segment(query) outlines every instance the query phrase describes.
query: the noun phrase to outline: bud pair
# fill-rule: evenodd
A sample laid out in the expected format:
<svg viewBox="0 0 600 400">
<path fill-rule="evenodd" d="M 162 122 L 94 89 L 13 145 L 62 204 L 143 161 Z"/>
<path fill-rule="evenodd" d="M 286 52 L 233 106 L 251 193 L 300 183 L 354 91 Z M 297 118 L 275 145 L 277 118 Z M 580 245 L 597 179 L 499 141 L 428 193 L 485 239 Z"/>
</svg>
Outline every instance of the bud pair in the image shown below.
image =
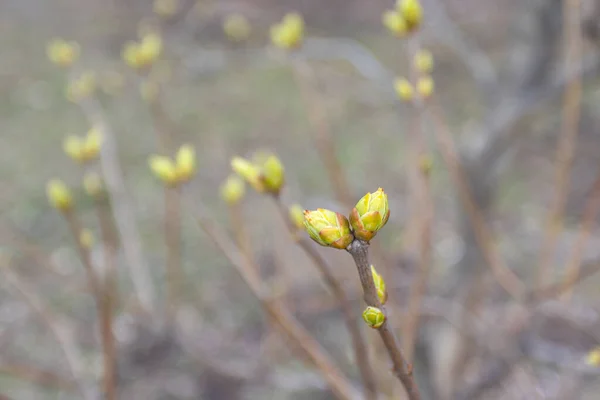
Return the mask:
<svg viewBox="0 0 600 400">
<path fill-rule="evenodd" d="M 284 181 L 284 169 L 278 157 L 272 154 L 264 153 L 255 155 L 253 162 L 240 157 L 234 157 L 231 162 L 232 169 L 259 193 L 269 193 L 277 195 L 283 187 Z"/>
<path fill-rule="evenodd" d="M 68 136 L 65 140 L 63 146 L 65 152 L 69 157 L 75 161 L 83 163 L 96 159 L 99 153 L 102 141 L 102 134 L 98 128 L 91 128 L 88 132 L 86 136 L 82 138 L 77 136 Z"/>
<path fill-rule="evenodd" d="M 367 193 L 356 205 L 351 212 L 349 221 L 345 216 L 333 211 L 322 209 L 318 209 L 315 211 L 305 211 L 304 217 L 304 223 L 307 230 L 312 239 L 321 245 L 341 249 L 345 249 L 355 238 L 367 242 L 371 240 L 376 234 L 387 222 L 390 213 L 387 196 L 380 187 L 375 193 Z"/>
<path fill-rule="evenodd" d="M 162 52 L 163 44 L 161 36 L 156 33 L 146 33 L 139 42 L 129 42 L 123 47 L 122 56 L 127 65 L 134 69 L 141 69 L 149 67 L 152 64 L 159 58 Z"/>
<path fill-rule="evenodd" d="M 172 186 L 189 181 L 195 173 L 196 167 L 196 157 L 194 148 L 189 145 L 182 145 L 176 154 L 174 162 L 168 157 L 155 155 L 150 157 L 149 161 L 150 167 L 154 174 L 162 181 L 166 184 Z"/>
</svg>

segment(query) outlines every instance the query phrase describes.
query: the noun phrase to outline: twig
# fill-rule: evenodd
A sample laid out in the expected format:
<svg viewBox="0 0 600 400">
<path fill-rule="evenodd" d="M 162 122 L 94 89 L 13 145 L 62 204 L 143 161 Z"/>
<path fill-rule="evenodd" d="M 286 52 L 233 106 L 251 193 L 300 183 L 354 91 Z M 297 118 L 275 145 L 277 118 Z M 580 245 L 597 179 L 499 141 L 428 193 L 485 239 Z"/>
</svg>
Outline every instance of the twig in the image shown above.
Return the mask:
<svg viewBox="0 0 600 400">
<path fill-rule="evenodd" d="M 569 177 L 579 129 L 579 124 L 582 88 L 581 75 L 574 72 L 581 70 L 582 40 L 580 30 L 580 5 L 579 0 L 564 0 L 563 31 L 566 43 L 565 54 L 566 72 L 574 76 L 567 85 L 563 100 L 563 119 L 562 130 L 557 149 L 555 177 L 556 185 L 556 194 L 546 222 L 546 227 L 537 272 L 536 287 L 543 287 L 550 277 L 549 271 L 559 233 L 563 230 L 563 215 L 569 188 Z"/>
<path fill-rule="evenodd" d="M 412 366 L 406 361 L 398 342 L 388 324 L 388 316 L 386 315 L 385 321 L 377 330 L 392 360 L 394 374 L 402 383 L 407 393 L 410 400 L 419 400 L 420 396 L 418 388 L 412 374 Z M 363 290 L 364 298 L 365 303 L 369 306 L 379 308 L 385 315 L 385 310 L 379 300 L 375 286 L 368 258 L 368 243 L 359 240 L 355 240 L 348 246 L 347 250 L 352 256 L 357 267 L 359 276 Z"/>
<path fill-rule="evenodd" d="M 112 306 L 109 292 L 106 284 L 108 277 L 108 269 L 105 273 L 105 278 L 101 281 L 97 274 L 92 263 L 90 251 L 81 243 L 80 236 L 82 230 L 81 225 L 76 213 L 72 210 L 65 213 L 64 214 L 74 239 L 80 258 L 85 269 L 95 302 L 97 311 L 104 362 L 103 380 L 104 386 L 104 394 L 108 400 L 112 400 L 116 399 L 115 386 L 115 373 L 114 366 L 115 358 L 114 339 L 112 329 Z M 103 255 L 108 258 L 109 254 Z"/>
<path fill-rule="evenodd" d="M 285 333 L 291 338 L 322 373 L 325 379 L 338 398 L 343 399 L 353 399 L 357 397 L 353 386 L 336 366 L 322 347 L 315 339 L 278 300 L 268 297 L 266 289 L 260 280 L 255 276 L 252 266 L 231 243 L 230 239 L 218 229 L 205 212 L 197 212 L 194 216 L 201 229 L 206 233 L 214 244 L 233 265 L 265 309 L 280 326 Z"/>
<path fill-rule="evenodd" d="M 117 285 L 117 255 L 118 239 L 110 207 L 110 203 L 102 196 L 95 196 L 95 200 L 98 217 L 104 248 L 104 256 L 105 265 L 104 278 L 102 284 L 102 314 L 101 318 L 102 322 L 101 326 L 102 332 L 105 377 L 104 382 L 105 395 L 107 400 L 113 400 L 117 399 L 116 390 L 116 354 L 115 339 L 113 329 L 113 315 L 115 306 L 119 298 L 119 293 Z"/>
<path fill-rule="evenodd" d="M 504 263 L 493 243 L 492 237 L 481 211 L 474 199 L 472 191 L 460 162 L 452 137 L 443 121 L 436 104 L 432 100 L 428 108 L 436 127 L 435 132 L 438 145 L 456 187 L 460 199 L 463 204 L 475 232 L 475 238 L 483 251 L 483 255 L 491 269 L 497 281 L 513 298 L 518 299 L 524 294 L 525 286 L 521 281 Z"/>
<path fill-rule="evenodd" d="M 181 295 L 182 272 L 181 259 L 181 192 L 179 186 L 175 187 L 165 186 L 165 207 L 164 224 L 165 242 L 167 250 L 166 272 L 167 294 L 166 310 L 167 320 L 172 318 L 177 307 L 177 304 Z"/>
<path fill-rule="evenodd" d="M 15 290 L 38 316 L 54 337 L 65 357 L 71 374 L 83 398 L 87 400 L 93 400 L 94 398 L 83 378 L 83 356 L 73 342 L 58 325 L 55 318 L 50 311 L 45 307 L 43 302 L 38 298 L 35 291 L 27 286 L 12 269 L 5 260 L 0 259 L 3 265 L 0 265 L 0 272 L 4 278 Z"/>
<path fill-rule="evenodd" d="M 291 236 L 297 244 L 311 260 L 320 273 L 322 278 L 325 282 L 332 293 L 339 303 L 343 314 L 345 323 L 350 335 L 355 355 L 355 361 L 359 369 L 365 389 L 365 397 L 368 399 L 377 399 L 377 390 L 376 383 L 369 358 L 367 346 L 361 334 L 357 319 L 352 310 L 350 299 L 346 293 L 340 282 L 335 276 L 329 264 L 306 238 L 299 236 L 299 232 L 292 224 L 289 217 L 287 209 L 279 196 L 274 196 L 275 204 Z"/>
<path fill-rule="evenodd" d="M 566 276 L 563 283 L 565 290 L 565 294 L 567 297 L 571 296 L 574 286 L 578 281 L 580 273 L 582 256 L 585 245 L 589 237 L 600 207 L 600 170 L 593 186 L 591 193 L 583 214 L 581 226 L 577 240 L 573 248 L 572 255 L 566 266 Z"/>
<path fill-rule="evenodd" d="M 100 104 L 95 99 L 88 99 L 81 103 L 84 112 L 91 124 L 101 130 L 103 139 L 100 156 L 102 174 L 108 190 L 116 223 L 122 242 L 125 256 L 129 267 L 134 289 L 142 307 L 147 312 L 151 312 L 154 308 L 154 301 L 155 295 L 147 264 L 143 255 L 141 241 L 135 220 L 133 208 L 127 192 L 117 154 L 117 146 L 114 132 L 110 128 Z"/>
</svg>

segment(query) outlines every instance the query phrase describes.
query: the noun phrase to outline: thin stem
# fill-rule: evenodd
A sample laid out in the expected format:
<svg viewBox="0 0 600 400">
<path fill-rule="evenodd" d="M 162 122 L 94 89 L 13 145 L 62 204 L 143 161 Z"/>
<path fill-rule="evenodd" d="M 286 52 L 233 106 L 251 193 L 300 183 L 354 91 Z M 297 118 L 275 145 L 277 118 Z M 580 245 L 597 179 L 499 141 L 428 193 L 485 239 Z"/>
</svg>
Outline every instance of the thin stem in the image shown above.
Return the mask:
<svg viewBox="0 0 600 400">
<path fill-rule="evenodd" d="M 181 194 L 179 186 L 173 187 L 166 186 L 165 189 L 165 218 L 164 222 L 165 236 L 165 242 L 167 249 L 166 274 L 167 278 L 167 302 L 166 307 L 167 319 L 172 318 L 176 310 L 177 305 L 181 292 L 182 273 L 181 268 Z"/>
<path fill-rule="evenodd" d="M 419 400 L 420 396 L 418 388 L 412 374 L 412 367 L 406 360 L 395 336 L 389 326 L 388 321 L 388 317 L 383 306 L 379 300 L 374 282 L 368 258 L 368 243 L 360 240 L 355 240 L 348 246 L 347 250 L 352 256 L 356 265 L 363 290 L 363 296 L 365 303 L 369 306 L 379 308 L 386 316 L 385 321 L 377 330 L 387 350 L 393 365 L 393 372 L 403 385 L 407 393 L 409 400 Z"/>
<path fill-rule="evenodd" d="M 101 233 L 104 245 L 105 275 L 102 284 L 102 333 L 104 356 L 104 369 L 105 373 L 104 386 L 107 400 L 115 400 L 117 396 L 116 393 L 116 349 L 113 328 L 113 315 L 115 306 L 118 301 L 117 272 L 116 270 L 118 238 L 116 232 L 109 203 L 106 198 L 97 197 L 95 200 L 97 210 Z"/>
<path fill-rule="evenodd" d="M 565 51 L 565 66 L 568 74 L 573 74 L 573 78 L 568 83 L 564 94 L 563 105 L 562 130 L 556 152 L 556 166 L 555 173 L 556 191 L 552 206 L 547 217 L 545 233 L 537 271 L 536 288 L 541 288 L 548 282 L 551 274 L 549 273 L 558 237 L 563 228 L 563 215 L 568 193 L 571 167 L 578 135 L 581 109 L 582 83 L 581 75 L 574 73 L 581 69 L 581 54 L 582 48 L 580 26 L 580 0 L 565 0 L 563 4 L 563 32 L 566 44 Z"/>
<path fill-rule="evenodd" d="M 206 213 L 196 213 L 195 218 L 200 227 L 209 237 L 215 245 L 233 265 L 267 312 L 280 326 L 286 335 L 295 342 L 303 352 L 320 371 L 337 398 L 347 400 L 356 398 L 355 390 L 351 382 L 347 379 L 333 362 L 330 357 L 316 340 L 276 298 L 270 298 L 267 294 L 267 290 L 258 277 L 254 274 L 252 265 L 248 262 L 225 234 L 219 230 Z"/>
<path fill-rule="evenodd" d="M 101 339 L 102 343 L 103 361 L 103 380 L 104 394 L 107 400 L 112 400 L 116 399 L 115 380 L 115 359 L 114 338 L 112 330 L 112 303 L 106 282 L 109 272 L 104 270 L 105 278 L 102 282 L 93 267 L 90 251 L 80 243 L 80 234 L 82 230 L 80 222 L 77 216 L 72 210 L 64 214 L 74 238 L 79 255 L 84 266 L 96 305 Z M 105 257 L 109 258 L 113 255 L 105 254 Z"/>
<path fill-rule="evenodd" d="M 355 356 L 355 362 L 357 363 L 365 389 L 365 397 L 368 399 L 377 399 L 377 388 L 375 378 L 373 374 L 366 344 L 361 334 L 359 323 L 352 309 L 350 300 L 340 282 L 335 276 L 330 266 L 327 262 L 315 248 L 310 241 L 304 237 L 300 237 L 297 229 L 290 220 L 287 209 L 278 195 L 274 197 L 276 206 L 291 236 L 297 244 L 311 260 L 320 273 L 322 278 L 340 304 L 346 326 L 350 334 Z"/>
<path fill-rule="evenodd" d="M 67 362 L 71 374 L 83 398 L 89 400 L 95 398 L 88 389 L 83 376 L 83 357 L 72 341 L 58 325 L 55 321 L 57 320 L 46 307 L 34 290 L 28 287 L 12 269 L 10 265 L 5 264 L 1 258 L 2 265 L 0 265 L 0 272 L 5 280 L 8 282 L 38 316 L 46 326 L 57 342 Z"/>
</svg>

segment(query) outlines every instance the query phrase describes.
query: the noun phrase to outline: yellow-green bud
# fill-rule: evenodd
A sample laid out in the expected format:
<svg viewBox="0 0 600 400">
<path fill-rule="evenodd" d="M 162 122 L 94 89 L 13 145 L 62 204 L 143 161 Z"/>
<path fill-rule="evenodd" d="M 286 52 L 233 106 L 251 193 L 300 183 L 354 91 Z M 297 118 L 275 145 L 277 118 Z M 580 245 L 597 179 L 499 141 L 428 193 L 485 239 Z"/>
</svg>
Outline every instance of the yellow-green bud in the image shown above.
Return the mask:
<svg viewBox="0 0 600 400">
<path fill-rule="evenodd" d="M 596 347 L 586 354 L 585 361 L 586 364 L 590 366 L 596 367 L 600 367 L 600 347 Z"/>
<path fill-rule="evenodd" d="M 91 197 L 97 197 L 103 192 L 104 188 L 103 181 L 101 177 L 98 173 L 94 172 L 90 172 L 84 175 L 83 182 L 83 186 L 86 193 L 88 195 Z"/>
<path fill-rule="evenodd" d="M 397 95 L 401 100 L 406 101 L 410 101 L 413 99 L 413 95 L 414 91 L 413 86 L 407 79 L 403 78 L 397 78 L 394 82 L 394 89 Z"/>
<path fill-rule="evenodd" d="M 377 272 L 374 266 L 372 264 L 371 266 L 371 270 L 374 282 L 375 288 L 376 288 L 378 297 L 382 305 L 386 303 L 388 295 L 387 292 L 385 282 L 381 276 Z"/>
<path fill-rule="evenodd" d="M 424 76 L 419 78 L 417 82 L 417 91 L 421 98 L 426 99 L 430 97 L 433 94 L 434 90 L 434 81 L 431 76 Z"/>
<path fill-rule="evenodd" d="M 66 137 L 63 143 L 63 148 L 66 154 L 73 160 L 77 162 L 83 162 L 85 158 L 83 148 L 84 144 L 82 139 L 77 136 L 71 135 Z"/>
<path fill-rule="evenodd" d="M 68 211 L 72 208 L 73 204 L 73 199 L 70 191 L 67 185 L 63 181 L 55 179 L 48 182 L 47 187 L 47 194 L 50 204 L 55 208 L 60 211 L 64 212 Z"/>
<path fill-rule="evenodd" d="M 251 27 L 246 17 L 240 14 L 234 14 L 227 16 L 223 23 L 223 30 L 227 37 L 231 40 L 235 42 L 240 42 L 246 40 L 249 36 L 251 31 Z"/>
<path fill-rule="evenodd" d="M 84 161 L 90 161 L 98 157 L 102 142 L 102 134 L 99 128 L 93 126 L 88 132 L 83 142 L 83 146 L 82 151 L 83 151 Z"/>
<path fill-rule="evenodd" d="M 297 13 L 288 13 L 280 23 L 271 27 L 270 32 L 271 40 L 274 45 L 280 48 L 287 50 L 296 48 L 300 46 L 302 42 L 304 34 L 304 21 L 301 15 Z"/>
<path fill-rule="evenodd" d="M 434 62 L 432 54 L 428 50 L 420 49 L 415 55 L 413 63 L 414 63 L 414 68 L 421 73 L 428 74 L 432 72 L 433 68 Z"/>
<path fill-rule="evenodd" d="M 290 220 L 292 223 L 297 229 L 304 230 L 305 226 L 304 225 L 304 210 L 300 205 L 296 204 L 293 205 L 289 207 L 289 216 Z"/>
<path fill-rule="evenodd" d="M 230 175 L 221 187 L 221 196 L 225 202 L 231 205 L 238 203 L 243 197 L 245 193 L 245 185 L 243 180 L 239 176 L 235 175 Z"/>
<path fill-rule="evenodd" d="M 368 306 L 364 311 L 362 315 L 364 321 L 372 328 L 377 329 L 381 327 L 384 323 L 386 319 L 385 315 L 379 308 Z"/>
<path fill-rule="evenodd" d="M 423 16 L 423 10 L 419 0 L 397 0 L 397 9 L 407 23 L 409 30 L 413 30 L 418 28 L 422 22 Z"/>
<path fill-rule="evenodd" d="M 388 221 L 390 213 L 387 196 L 381 187 L 376 192 L 368 193 L 362 198 L 359 201 L 353 209 L 350 215 L 350 222 L 356 238 L 367 242 L 371 240 L 376 234 Z"/>
<path fill-rule="evenodd" d="M 261 166 L 261 178 L 267 191 L 275 194 L 279 193 L 284 183 L 284 169 L 282 164 L 278 157 L 274 155 L 269 155 L 264 161 Z"/>
<path fill-rule="evenodd" d="M 91 230 L 86 228 L 82 229 L 79 235 L 79 241 L 81 246 L 85 249 L 90 250 L 92 247 L 95 241 L 94 236 Z"/>
<path fill-rule="evenodd" d="M 78 43 L 73 41 L 66 41 L 62 39 L 54 39 L 48 44 L 47 49 L 47 55 L 51 62 L 61 67 L 69 67 L 79 58 L 80 48 Z"/>
<path fill-rule="evenodd" d="M 264 183 L 261 178 L 261 173 L 259 167 L 258 167 L 249 161 L 243 158 L 239 157 L 234 157 L 231 162 L 232 169 L 258 192 L 261 193 L 265 192 L 265 188 Z"/>
<path fill-rule="evenodd" d="M 178 179 L 176 167 L 172 160 L 170 158 L 163 156 L 154 155 L 149 158 L 149 165 L 152 171 L 156 177 L 168 185 L 174 185 L 178 183 Z"/>
<path fill-rule="evenodd" d="M 196 154 L 194 148 L 190 145 L 182 145 L 178 151 L 176 155 L 176 172 L 177 178 L 179 182 L 186 182 L 190 180 L 193 176 L 196 170 Z"/>
<path fill-rule="evenodd" d="M 85 71 L 77 78 L 70 82 L 67 87 L 66 93 L 68 100 L 74 102 L 78 102 L 82 100 L 91 96 L 95 92 L 96 88 L 96 76 L 95 72 L 91 71 Z"/>
<path fill-rule="evenodd" d="M 323 246 L 331 247 L 339 249 L 345 249 L 353 241 L 354 237 L 350 230 L 349 223 L 346 217 L 333 211 L 320 208 L 314 211 L 304 210 L 304 225 L 308 233 L 313 240 Z"/>
<path fill-rule="evenodd" d="M 386 10 L 382 16 L 382 24 L 394 35 L 398 37 L 404 37 L 408 32 L 408 26 L 406 22 L 400 13 L 394 10 Z"/>
</svg>

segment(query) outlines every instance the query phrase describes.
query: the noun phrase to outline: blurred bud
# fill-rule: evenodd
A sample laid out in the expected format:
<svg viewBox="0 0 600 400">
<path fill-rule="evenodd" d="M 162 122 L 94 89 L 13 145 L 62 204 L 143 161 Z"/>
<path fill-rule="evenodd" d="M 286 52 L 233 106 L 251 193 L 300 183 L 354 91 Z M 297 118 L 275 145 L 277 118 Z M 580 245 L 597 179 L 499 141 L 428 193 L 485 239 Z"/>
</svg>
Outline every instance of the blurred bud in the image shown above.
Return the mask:
<svg viewBox="0 0 600 400">
<path fill-rule="evenodd" d="M 83 149 L 84 161 L 89 161 L 93 160 L 97 158 L 102 144 L 102 134 L 99 128 L 93 126 L 88 132 L 83 142 Z"/>
<path fill-rule="evenodd" d="M 408 32 L 408 27 L 406 22 L 400 13 L 394 10 L 386 10 L 382 16 L 382 24 L 394 35 L 398 37 L 404 37 Z"/>
<path fill-rule="evenodd" d="M 174 15 L 177 11 L 179 6 L 179 0 L 155 0 L 153 4 L 153 9 L 154 13 L 161 17 L 170 17 Z"/>
<path fill-rule="evenodd" d="M 394 82 L 394 89 L 398 97 L 402 100 L 407 102 L 412 100 L 414 91 L 412 84 L 408 80 L 404 78 L 397 78 Z"/>
<path fill-rule="evenodd" d="M 232 169 L 258 192 L 261 193 L 265 192 L 265 187 L 263 182 L 260 177 L 260 168 L 243 158 L 239 157 L 234 157 L 231 162 Z"/>
<path fill-rule="evenodd" d="M 339 249 L 344 249 L 353 241 L 354 237 L 350 230 L 349 223 L 346 217 L 336 212 L 324 209 L 318 209 L 314 211 L 304 210 L 304 225 L 309 235 L 314 241 L 323 246 L 331 247 Z"/>
<path fill-rule="evenodd" d="M 431 76 L 423 76 L 418 79 L 416 87 L 417 91 L 421 98 L 426 99 L 430 97 L 433 93 L 435 89 L 434 88 L 434 81 Z"/>
<path fill-rule="evenodd" d="M 96 74 L 92 71 L 85 71 L 77 78 L 73 80 L 68 84 L 67 88 L 66 93 L 68 100 L 74 102 L 78 102 L 93 95 L 96 89 Z"/>
<path fill-rule="evenodd" d="M 149 162 L 150 167 L 155 176 L 159 179 L 164 183 L 168 185 L 173 185 L 177 183 L 178 179 L 175 165 L 169 157 L 155 155 L 150 157 Z"/>
<path fill-rule="evenodd" d="M 97 197 L 103 192 L 104 188 L 103 181 L 101 177 L 98 173 L 94 172 L 89 172 L 84 175 L 83 182 L 83 186 L 86 193 L 88 195 L 91 197 Z"/>
<path fill-rule="evenodd" d="M 94 243 L 95 239 L 93 234 L 91 230 L 86 228 L 82 229 L 79 235 L 79 242 L 82 247 L 87 250 L 91 249 Z"/>
<path fill-rule="evenodd" d="M 162 52 L 163 44 L 161 36 L 157 33 L 147 33 L 142 39 L 140 43 L 139 48 L 140 57 L 144 66 L 150 65 L 157 60 Z"/>
<path fill-rule="evenodd" d="M 377 272 L 374 266 L 372 264 L 371 266 L 371 270 L 374 282 L 375 288 L 376 288 L 378 297 L 382 305 L 386 303 L 388 295 L 387 292 L 385 282 L 381 276 Z"/>
<path fill-rule="evenodd" d="M 46 50 L 49 60 L 53 63 L 61 67 L 68 67 L 78 60 L 80 52 L 80 47 L 78 43 L 73 41 L 66 41 L 62 39 L 53 39 L 48 45 Z"/>
<path fill-rule="evenodd" d="M 398 0 L 396 5 L 398 11 L 406 22 L 409 30 L 414 30 L 418 28 L 422 22 L 423 16 L 423 10 L 419 0 Z"/>
<path fill-rule="evenodd" d="M 428 154 L 424 154 L 419 157 L 418 164 L 419 169 L 421 173 L 427 176 L 429 176 L 430 175 L 433 168 L 433 158 Z"/>
<path fill-rule="evenodd" d="M 293 205 L 289 207 L 289 216 L 290 220 L 295 227 L 300 230 L 304 230 L 305 229 L 304 222 L 304 210 L 300 205 L 296 204 Z"/>
<path fill-rule="evenodd" d="M 239 176 L 235 175 L 230 175 L 221 187 L 221 196 L 226 203 L 230 205 L 237 204 L 243 197 L 245 193 L 245 185 L 243 180 Z"/>
<path fill-rule="evenodd" d="M 372 328 L 377 329 L 382 326 L 386 319 L 385 315 L 379 308 L 368 306 L 364 311 L 362 315 L 364 321 Z"/>
<path fill-rule="evenodd" d="M 196 170 L 196 156 L 195 149 L 190 145 L 182 145 L 179 149 L 177 153 L 175 158 L 176 164 L 176 172 L 177 178 L 179 182 L 186 182 L 190 180 L 193 176 Z"/>
<path fill-rule="evenodd" d="M 428 74 L 432 72 L 434 63 L 433 57 L 430 51 L 422 49 L 415 54 L 414 61 L 414 68 L 421 73 Z"/>
<path fill-rule="evenodd" d="M 265 189 L 272 193 L 277 194 L 279 193 L 284 183 L 284 169 L 282 164 L 278 157 L 274 155 L 269 155 L 264 161 L 261 166 L 260 177 L 264 184 Z"/>
<path fill-rule="evenodd" d="M 85 157 L 84 158 L 83 144 L 83 140 L 77 136 L 71 135 L 66 137 L 63 143 L 63 149 L 68 156 L 73 160 L 77 162 L 83 162 Z"/>
<path fill-rule="evenodd" d="M 50 204 L 55 208 L 60 211 L 65 212 L 70 210 L 73 205 L 73 201 L 71 193 L 69 189 L 65 183 L 60 180 L 56 179 L 48 182 L 47 187 L 47 194 Z"/>
<path fill-rule="evenodd" d="M 390 213 L 387 196 L 381 187 L 376 192 L 368 193 L 362 198 L 359 201 L 353 209 L 350 215 L 350 223 L 354 231 L 354 235 L 356 238 L 367 242 L 371 240 L 382 227 L 387 223 Z"/>
<path fill-rule="evenodd" d="M 223 30 L 227 37 L 231 40 L 235 42 L 240 42 L 246 40 L 249 36 L 251 31 L 251 27 L 246 17 L 240 14 L 231 14 L 226 17 L 223 23 Z"/>
<path fill-rule="evenodd" d="M 600 347 L 597 347 L 586 354 L 585 361 L 586 364 L 590 366 L 596 367 L 600 367 Z"/>
<path fill-rule="evenodd" d="M 274 45 L 282 49 L 288 50 L 297 48 L 302 44 L 304 33 L 305 24 L 301 15 L 297 13 L 288 13 L 279 24 L 277 24 L 271 27 L 270 32 L 271 40 Z"/>
</svg>

